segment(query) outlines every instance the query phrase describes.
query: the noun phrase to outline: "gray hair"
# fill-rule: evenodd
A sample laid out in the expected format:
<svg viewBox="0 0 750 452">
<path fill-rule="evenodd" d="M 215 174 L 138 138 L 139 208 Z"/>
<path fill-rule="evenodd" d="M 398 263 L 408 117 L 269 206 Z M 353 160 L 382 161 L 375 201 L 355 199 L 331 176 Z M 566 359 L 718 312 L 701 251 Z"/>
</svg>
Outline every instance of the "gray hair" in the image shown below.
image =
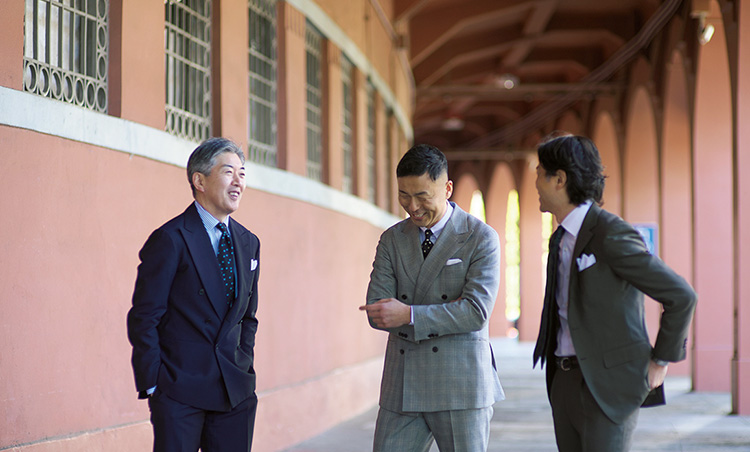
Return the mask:
<svg viewBox="0 0 750 452">
<path fill-rule="evenodd" d="M 229 152 L 236 154 L 244 165 L 245 161 L 245 157 L 243 152 L 237 144 L 223 137 L 214 137 L 206 140 L 197 147 L 190 155 L 187 166 L 187 175 L 194 197 L 195 195 L 195 188 L 192 181 L 193 175 L 197 172 L 206 176 L 210 175 L 211 171 L 216 164 L 216 160 L 218 156 L 224 153 Z"/>
</svg>

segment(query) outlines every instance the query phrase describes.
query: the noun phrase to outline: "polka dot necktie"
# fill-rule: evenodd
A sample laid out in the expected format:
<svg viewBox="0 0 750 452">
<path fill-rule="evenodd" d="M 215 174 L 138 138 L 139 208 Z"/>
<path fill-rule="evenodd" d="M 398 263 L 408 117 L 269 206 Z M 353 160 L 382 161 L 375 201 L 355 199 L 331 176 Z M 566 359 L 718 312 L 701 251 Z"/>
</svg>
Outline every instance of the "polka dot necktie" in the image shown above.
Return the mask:
<svg viewBox="0 0 750 452">
<path fill-rule="evenodd" d="M 219 264 L 222 280 L 225 286 L 227 300 L 227 304 L 231 305 L 234 298 L 235 287 L 234 264 L 234 253 L 231 241 L 226 225 L 220 222 L 217 226 L 221 231 L 222 233 L 219 244 L 218 257 Z"/>
<path fill-rule="evenodd" d="M 433 234 L 431 230 L 429 229 L 424 230 L 425 235 L 425 239 L 422 243 L 421 246 L 423 254 L 423 257 L 426 258 L 429 253 L 434 245 L 432 241 L 430 239 Z"/>
</svg>

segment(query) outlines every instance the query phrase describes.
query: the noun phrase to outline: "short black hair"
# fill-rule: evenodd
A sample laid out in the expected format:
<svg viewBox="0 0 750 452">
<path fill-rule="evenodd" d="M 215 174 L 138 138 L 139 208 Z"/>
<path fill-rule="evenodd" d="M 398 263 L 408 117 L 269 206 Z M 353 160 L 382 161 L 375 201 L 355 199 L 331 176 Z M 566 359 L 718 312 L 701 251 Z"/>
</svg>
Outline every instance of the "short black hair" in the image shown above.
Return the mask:
<svg viewBox="0 0 750 452">
<path fill-rule="evenodd" d="M 397 177 L 420 176 L 424 174 L 428 174 L 431 180 L 435 181 L 445 173 L 447 176 L 448 169 L 447 160 L 444 154 L 437 148 L 428 144 L 417 144 L 407 151 L 398 163 L 396 170 Z"/>
<path fill-rule="evenodd" d="M 554 176 L 558 170 L 564 171 L 567 176 L 566 191 L 571 203 L 577 206 L 588 200 L 592 200 L 601 205 L 601 203 L 605 182 L 601 160 L 598 150 L 591 139 L 581 136 L 568 135 L 558 137 L 543 143 L 538 147 L 538 155 L 539 163 L 545 171 L 547 176 Z"/>
</svg>

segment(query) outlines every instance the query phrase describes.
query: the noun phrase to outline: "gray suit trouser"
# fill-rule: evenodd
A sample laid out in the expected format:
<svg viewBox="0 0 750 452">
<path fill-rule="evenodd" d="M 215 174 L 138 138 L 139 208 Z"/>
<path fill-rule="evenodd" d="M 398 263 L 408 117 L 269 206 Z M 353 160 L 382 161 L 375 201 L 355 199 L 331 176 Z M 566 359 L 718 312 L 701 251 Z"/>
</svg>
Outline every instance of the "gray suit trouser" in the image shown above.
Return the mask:
<svg viewBox="0 0 750 452">
<path fill-rule="evenodd" d="M 565 371 L 558 368 L 554 375 L 550 394 L 557 445 L 560 452 L 626 452 L 630 450 L 633 433 L 637 424 L 639 410 L 637 408 L 622 424 L 615 423 L 607 417 L 601 409 L 589 390 L 584 379 L 580 367 Z"/>
<path fill-rule="evenodd" d="M 437 444 L 440 452 L 486 452 L 488 447 L 490 428 L 490 421 L 494 411 L 492 406 L 484 408 L 461 410 L 415 413 L 399 413 L 380 408 L 378 414 L 375 431 L 373 452 L 428 452 L 434 440 Z"/>
</svg>

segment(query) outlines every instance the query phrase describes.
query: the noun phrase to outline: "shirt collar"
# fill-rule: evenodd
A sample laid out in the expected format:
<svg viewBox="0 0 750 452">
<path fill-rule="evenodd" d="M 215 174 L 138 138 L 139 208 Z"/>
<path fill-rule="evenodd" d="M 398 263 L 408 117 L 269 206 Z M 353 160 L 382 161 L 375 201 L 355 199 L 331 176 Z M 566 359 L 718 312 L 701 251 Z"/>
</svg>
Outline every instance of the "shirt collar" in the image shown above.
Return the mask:
<svg viewBox="0 0 750 452">
<path fill-rule="evenodd" d="M 454 209 L 451 203 L 447 201 L 446 211 L 444 213 L 443 217 L 436 224 L 429 228 L 436 239 L 447 223 L 451 216 Z M 419 230 L 423 233 L 428 228 L 424 227 L 420 227 Z"/>
<path fill-rule="evenodd" d="M 199 215 L 207 231 L 213 231 L 219 223 L 220 221 L 212 215 L 196 200 L 194 203 L 197 209 Z M 224 223 L 229 230 L 229 217 L 228 215 Z"/>
<path fill-rule="evenodd" d="M 561 225 L 567 232 L 576 237 L 580 231 L 583 222 L 592 204 L 592 200 L 588 200 L 583 203 L 571 211 L 562 221 Z"/>
</svg>

